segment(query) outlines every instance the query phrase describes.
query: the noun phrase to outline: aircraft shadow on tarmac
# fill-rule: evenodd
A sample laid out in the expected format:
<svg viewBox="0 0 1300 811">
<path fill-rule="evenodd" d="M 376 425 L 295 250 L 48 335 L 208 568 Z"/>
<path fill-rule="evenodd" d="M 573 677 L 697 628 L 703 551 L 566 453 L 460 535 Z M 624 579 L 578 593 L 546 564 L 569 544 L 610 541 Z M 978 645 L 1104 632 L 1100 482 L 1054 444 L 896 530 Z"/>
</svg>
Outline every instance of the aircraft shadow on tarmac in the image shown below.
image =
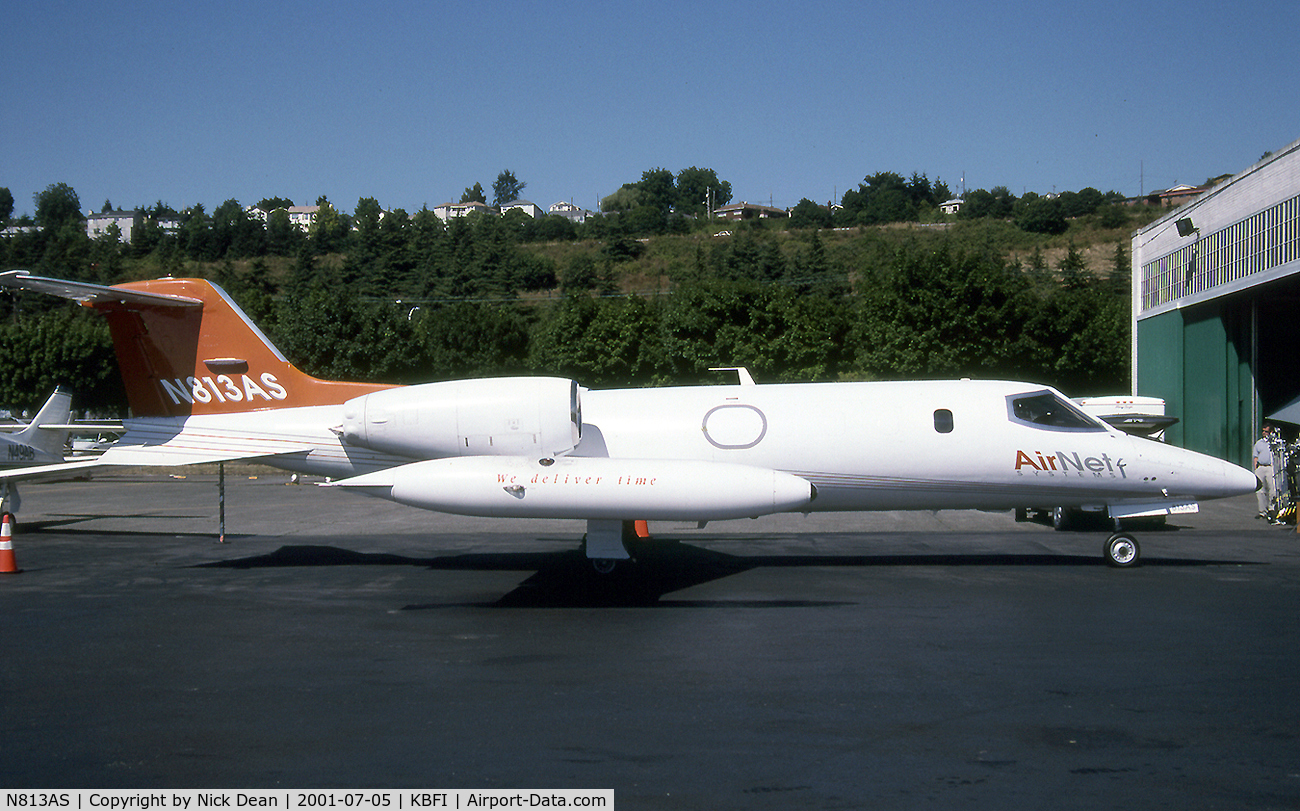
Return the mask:
<svg viewBox="0 0 1300 811">
<path fill-rule="evenodd" d="M 27 532 L 38 531 L 60 531 L 86 522 L 103 520 L 105 516 L 101 514 L 62 514 L 44 519 L 22 523 L 23 530 Z M 114 514 L 112 518 L 123 519 L 148 519 L 155 518 L 168 521 L 205 518 L 205 515 L 185 515 L 150 513 L 139 513 L 137 514 Z M 96 534 L 109 535 L 137 535 L 141 533 L 128 531 L 95 528 Z M 211 535 L 211 533 L 193 533 L 197 535 Z M 181 536 L 191 533 L 175 533 Z"/>
<path fill-rule="evenodd" d="M 425 558 L 383 553 L 363 553 L 331 546 L 286 546 L 266 555 L 196 564 L 194 568 L 250 568 L 371 565 L 384 566 L 412 566 L 451 571 L 534 571 L 496 602 L 474 605 L 504 608 L 653 606 L 664 607 L 804 607 L 836 605 L 843 602 L 803 600 L 732 601 L 728 600 L 660 600 L 664 595 L 758 568 L 918 566 L 1061 566 L 1104 567 L 1101 555 L 967 553 L 963 554 L 805 555 L 731 555 L 671 539 L 658 538 L 632 547 L 633 562 L 620 562 L 611 573 L 599 574 L 580 550 L 528 553 L 474 553 Z M 1245 562 L 1156 557 L 1143 560 L 1146 566 L 1206 566 Z M 406 605 L 405 610 L 447 608 L 457 604 Z"/>
</svg>

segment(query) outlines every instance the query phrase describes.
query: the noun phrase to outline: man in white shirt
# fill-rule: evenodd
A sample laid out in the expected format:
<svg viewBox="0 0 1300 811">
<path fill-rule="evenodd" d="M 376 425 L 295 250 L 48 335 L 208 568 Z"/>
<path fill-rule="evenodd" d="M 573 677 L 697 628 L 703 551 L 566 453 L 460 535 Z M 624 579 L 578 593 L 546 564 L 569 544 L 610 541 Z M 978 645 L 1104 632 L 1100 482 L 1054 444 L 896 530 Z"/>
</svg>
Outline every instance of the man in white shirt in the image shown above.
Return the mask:
<svg viewBox="0 0 1300 811">
<path fill-rule="evenodd" d="M 1275 486 L 1273 470 L 1273 454 L 1270 442 L 1272 427 L 1267 424 L 1263 426 L 1261 438 L 1256 442 L 1253 448 L 1253 459 L 1254 471 L 1258 479 L 1262 482 L 1262 486 L 1256 491 L 1258 511 L 1257 518 L 1265 518 L 1274 522 L 1272 504 L 1275 497 Z"/>
</svg>

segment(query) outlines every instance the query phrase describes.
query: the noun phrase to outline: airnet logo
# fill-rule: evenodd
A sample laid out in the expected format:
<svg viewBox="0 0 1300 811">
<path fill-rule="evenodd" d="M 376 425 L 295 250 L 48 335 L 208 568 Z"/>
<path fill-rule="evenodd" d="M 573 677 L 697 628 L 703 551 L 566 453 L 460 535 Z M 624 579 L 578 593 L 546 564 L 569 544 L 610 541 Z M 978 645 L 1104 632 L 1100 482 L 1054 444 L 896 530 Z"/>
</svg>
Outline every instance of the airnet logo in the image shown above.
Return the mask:
<svg viewBox="0 0 1300 811">
<path fill-rule="evenodd" d="M 1122 458 L 1113 459 L 1103 452 L 1100 456 L 1081 457 L 1079 452 L 1069 453 L 1060 450 L 1052 454 L 1045 454 L 1040 451 L 1029 453 L 1017 449 L 1014 467 L 1014 471 L 1021 472 L 1027 468 L 1037 473 L 1053 474 L 1058 473 L 1082 475 L 1087 472 L 1099 476 L 1109 473 L 1112 477 L 1117 475 L 1121 478 L 1126 478 L 1125 464 Z"/>
</svg>

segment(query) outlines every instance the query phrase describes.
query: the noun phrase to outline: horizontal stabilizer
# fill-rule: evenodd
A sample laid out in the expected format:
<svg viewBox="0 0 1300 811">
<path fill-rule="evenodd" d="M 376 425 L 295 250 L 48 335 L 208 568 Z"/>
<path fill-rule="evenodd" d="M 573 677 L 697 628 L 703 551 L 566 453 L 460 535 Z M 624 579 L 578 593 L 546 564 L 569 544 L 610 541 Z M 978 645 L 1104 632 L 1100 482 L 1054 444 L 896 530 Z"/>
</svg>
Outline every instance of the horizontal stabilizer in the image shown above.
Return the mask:
<svg viewBox="0 0 1300 811">
<path fill-rule="evenodd" d="M 98 459 L 104 465 L 134 466 L 172 466 L 259 458 L 309 452 L 319 446 L 319 440 L 309 437 L 295 438 L 269 433 L 252 432 L 245 427 L 230 428 L 208 425 L 182 427 L 179 421 L 148 420 L 126 420 L 127 433 Z"/>
<path fill-rule="evenodd" d="M 99 423 L 87 422 L 47 423 L 43 422 L 35 426 L 39 430 L 65 430 L 73 432 L 93 433 L 102 432 L 110 433 L 115 432 L 121 433 L 125 429 L 121 423 Z M 23 430 L 30 426 L 22 424 L 0 425 L 0 432 L 9 432 Z"/>
<path fill-rule="evenodd" d="M 19 467 L 0 470 L 0 481 L 10 482 L 19 480 L 36 479 L 53 479 L 69 474 L 78 473 L 88 468 L 98 466 L 100 462 L 99 458 L 90 459 L 39 466 Z"/>
<path fill-rule="evenodd" d="M 201 300 L 188 297 L 131 290 L 115 287 L 35 276 L 24 270 L 12 270 L 0 274 L 0 287 L 29 290 L 76 301 L 85 304 L 97 304 L 115 302 L 157 306 L 190 307 L 201 306 Z"/>
</svg>

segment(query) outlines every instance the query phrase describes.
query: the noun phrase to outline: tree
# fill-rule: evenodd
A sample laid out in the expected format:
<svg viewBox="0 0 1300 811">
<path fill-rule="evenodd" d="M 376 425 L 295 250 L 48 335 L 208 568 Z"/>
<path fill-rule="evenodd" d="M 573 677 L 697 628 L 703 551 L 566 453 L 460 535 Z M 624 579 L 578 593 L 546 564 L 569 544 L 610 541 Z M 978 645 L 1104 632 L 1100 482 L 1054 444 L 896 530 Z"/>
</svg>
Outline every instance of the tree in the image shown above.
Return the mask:
<svg viewBox="0 0 1300 811">
<path fill-rule="evenodd" d="M 589 253 L 580 253 L 572 257 L 560 275 L 560 286 L 566 294 L 594 289 L 598 285 L 599 279 L 596 263 Z"/>
<path fill-rule="evenodd" d="M 1105 201 L 1104 195 L 1098 190 L 1092 187 L 1087 187 L 1077 192 L 1063 192 L 1060 196 L 1063 211 L 1063 215 L 1067 218 L 1074 218 L 1094 213 Z"/>
<path fill-rule="evenodd" d="M 419 380 L 467 378 L 498 375 L 523 371 L 528 348 L 528 333 L 525 319 L 516 308 L 476 302 L 458 302 L 444 307 L 410 312 L 409 317 L 413 324 L 414 349 L 422 356 L 419 365 Z"/>
<path fill-rule="evenodd" d="M 931 186 L 931 193 L 932 201 L 935 206 L 952 199 L 953 195 L 948 186 L 937 177 Z"/>
<path fill-rule="evenodd" d="M 459 203 L 477 202 L 486 204 L 486 198 L 485 193 L 480 183 L 476 183 L 471 187 L 465 189 L 460 199 Z"/>
<path fill-rule="evenodd" d="M 493 185 L 494 198 L 493 205 L 500 207 L 518 199 L 527 184 L 518 180 L 508 168 L 500 173 Z"/>
<path fill-rule="evenodd" d="M 67 184 L 59 183 L 48 186 L 45 190 L 34 195 L 36 224 L 46 231 L 55 231 L 67 224 L 81 221 L 80 203 L 76 192 Z"/>
<path fill-rule="evenodd" d="M 732 191 L 730 182 L 720 181 L 713 169 L 692 167 L 679 171 L 676 180 L 675 209 L 682 214 L 697 215 L 706 212 L 706 201 L 710 200 L 715 208 L 730 203 Z"/>
<path fill-rule="evenodd" d="M 540 372 L 569 375 L 590 385 L 621 386 L 651 383 L 663 367 L 663 346 L 659 338 L 657 305 L 637 296 L 599 300 L 579 295 L 565 297 L 548 311 L 534 332 L 530 355 L 530 366 Z"/>
<path fill-rule="evenodd" d="M 359 301 L 352 292 L 341 285 L 318 286 L 282 303 L 277 321 L 279 342 L 284 352 L 305 372 L 323 378 L 341 380 L 379 380 L 396 382 L 409 376 L 412 359 L 408 350 L 411 329 L 405 308 L 399 311 L 379 302 Z"/>
<path fill-rule="evenodd" d="M 1131 260 L 1129 247 L 1121 242 L 1117 242 L 1112 258 L 1112 269 L 1108 280 L 1110 289 L 1116 296 L 1126 298 L 1131 295 Z"/>
<path fill-rule="evenodd" d="M 1129 379 L 1129 318 L 1130 308 L 1128 296 L 1117 296 L 1101 284 L 1083 284 L 1078 286 L 1058 288 L 1034 307 L 1032 317 L 1024 328 L 1026 337 L 1035 345 L 1039 371 L 1035 376 L 1073 396 L 1078 396 L 1123 390 Z"/>
<path fill-rule="evenodd" d="M 1068 248 L 1067 254 L 1058 264 L 1057 269 L 1060 274 L 1062 287 L 1067 290 L 1076 290 L 1090 287 L 1096 282 L 1096 278 L 1088 268 L 1085 260 L 1071 239 Z"/>
<path fill-rule="evenodd" d="M 715 279 L 682 286 L 664 305 L 661 352 L 670 378 L 684 382 L 699 382 L 716 376 L 708 372 L 709 367 L 743 365 L 761 379 L 788 381 L 822 379 L 838 375 L 847 325 L 841 305 L 819 296 L 797 294 L 791 287 L 747 281 L 727 281 Z"/>
<path fill-rule="evenodd" d="M 359 240 L 363 245 L 372 245 L 378 238 L 380 224 L 383 213 L 378 201 L 372 197 L 359 198 L 354 211 L 353 223 Z"/>
<path fill-rule="evenodd" d="M 1120 202 L 1109 202 L 1099 207 L 1097 220 L 1100 227 L 1107 229 L 1123 229 L 1128 227 L 1130 218 L 1129 207 Z"/>
<path fill-rule="evenodd" d="M 643 194 L 637 184 L 625 184 L 613 193 L 601 199 L 600 208 L 602 212 L 611 212 L 630 211 L 639 205 Z"/>
<path fill-rule="evenodd" d="M 804 197 L 790 212 L 790 227 L 795 229 L 814 228 L 826 228 L 831 226 L 831 213 L 828 207 L 816 203 Z"/>
<path fill-rule="evenodd" d="M 674 176 L 668 169 L 656 168 L 643 172 L 642 178 L 636 185 L 641 191 L 640 204 L 650 207 L 665 215 L 673 208 L 677 201 L 677 193 Z"/>
<path fill-rule="evenodd" d="M 936 193 L 930 183 L 927 176 L 923 173 L 914 172 L 906 186 L 906 191 L 912 208 L 914 212 L 926 207 L 934 206 L 943 201 L 942 197 L 936 200 Z"/>
<path fill-rule="evenodd" d="M 1034 196 L 1023 198 L 1016 219 L 1017 226 L 1026 232 L 1052 235 L 1063 234 L 1068 228 L 1062 203 L 1059 199 Z"/>
<path fill-rule="evenodd" d="M 965 204 L 957 216 L 962 219 L 971 219 L 986 218 L 1003 219 L 1013 216 L 1015 198 L 1006 187 L 999 186 L 989 190 L 978 189 L 968 192 L 965 198 Z"/>
<path fill-rule="evenodd" d="M 183 249 L 189 258 L 201 261 L 210 261 L 216 258 L 216 253 L 212 246 L 212 234 L 211 223 L 201 202 L 187 210 L 181 229 L 180 236 Z"/>
<path fill-rule="evenodd" d="M 108 284 L 115 282 L 122 269 L 121 230 L 117 223 L 113 222 L 97 237 L 93 239 L 90 254 L 91 268 L 94 272 L 94 282 Z"/>
<path fill-rule="evenodd" d="M 1017 379 L 1029 372 L 1031 355 L 1023 333 L 1026 320 L 1032 311 L 1028 281 L 1019 272 L 999 259 L 976 252 L 961 252 L 944 245 L 933 251 L 909 244 L 898 251 L 890 266 L 873 271 L 859 285 L 858 315 L 852 337 L 860 370 L 870 376 L 905 378 L 1005 374 Z"/>
<path fill-rule="evenodd" d="M 407 249 L 412 264 L 410 276 L 398 286 L 403 295 L 413 297 L 427 297 L 443 294 L 445 268 L 448 262 L 448 241 L 446 224 L 426 206 L 413 215 L 407 234 Z"/>
<path fill-rule="evenodd" d="M 250 217 L 237 200 L 229 199 L 212 212 L 212 221 L 214 258 L 228 257 L 241 258 L 262 255 L 266 249 L 266 232 L 260 220 Z"/>
<path fill-rule="evenodd" d="M 347 226 L 339 213 L 329 202 L 325 196 L 321 196 L 317 201 L 318 211 L 309 228 L 308 235 L 314 246 L 315 251 L 319 254 L 331 253 L 340 249 L 347 232 Z"/>
<path fill-rule="evenodd" d="M 14 199 L 10 190 L 6 187 L 0 187 L 0 225 L 6 224 L 12 216 L 14 205 Z"/>
<path fill-rule="evenodd" d="M 277 207 L 269 211 L 266 224 L 267 246 L 267 252 L 272 255 L 286 257 L 295 256 L 305 238 L 303 231 L 291 221 L 287 207 Z"/>
<path fill-rule="evenodd" d="M 294 206 L 292 199 L 277 197 L 271 197 L 269 198 L 264 198 L 257 203 L 256 207 L 261 210 L 269 213 L 277 209 L 288 209 Z"/>
<path fill-rule="evenodd" d="M 106 320 L 80 307 L 61 307 L 39 314 L 25 313 L 22 321 L 0 325 L 0 356 L 6 367 L 0 378 L 0 401 L 13 405 L 34 406 L 58 385 L 67 385 L 75 380 L 78 408 L 93 408 L 119 414 L 125 411 L 126 401 Z"/>
<path fill-rule="evenodd" d="M 919 193 L 928 199 L 930 183 L 921 176 L 914 176 L 915 187 L 911 190 L 902 175 L 892 172 L 880 172 L 874 175 L 867 176 L 857 190 L 847 191 L 842 200 L 844 216 L 849 223 L 856 225 L 871 225 L 915 220 L 917 208 L 912 201 L 912 197 Z"/>
</svg>

